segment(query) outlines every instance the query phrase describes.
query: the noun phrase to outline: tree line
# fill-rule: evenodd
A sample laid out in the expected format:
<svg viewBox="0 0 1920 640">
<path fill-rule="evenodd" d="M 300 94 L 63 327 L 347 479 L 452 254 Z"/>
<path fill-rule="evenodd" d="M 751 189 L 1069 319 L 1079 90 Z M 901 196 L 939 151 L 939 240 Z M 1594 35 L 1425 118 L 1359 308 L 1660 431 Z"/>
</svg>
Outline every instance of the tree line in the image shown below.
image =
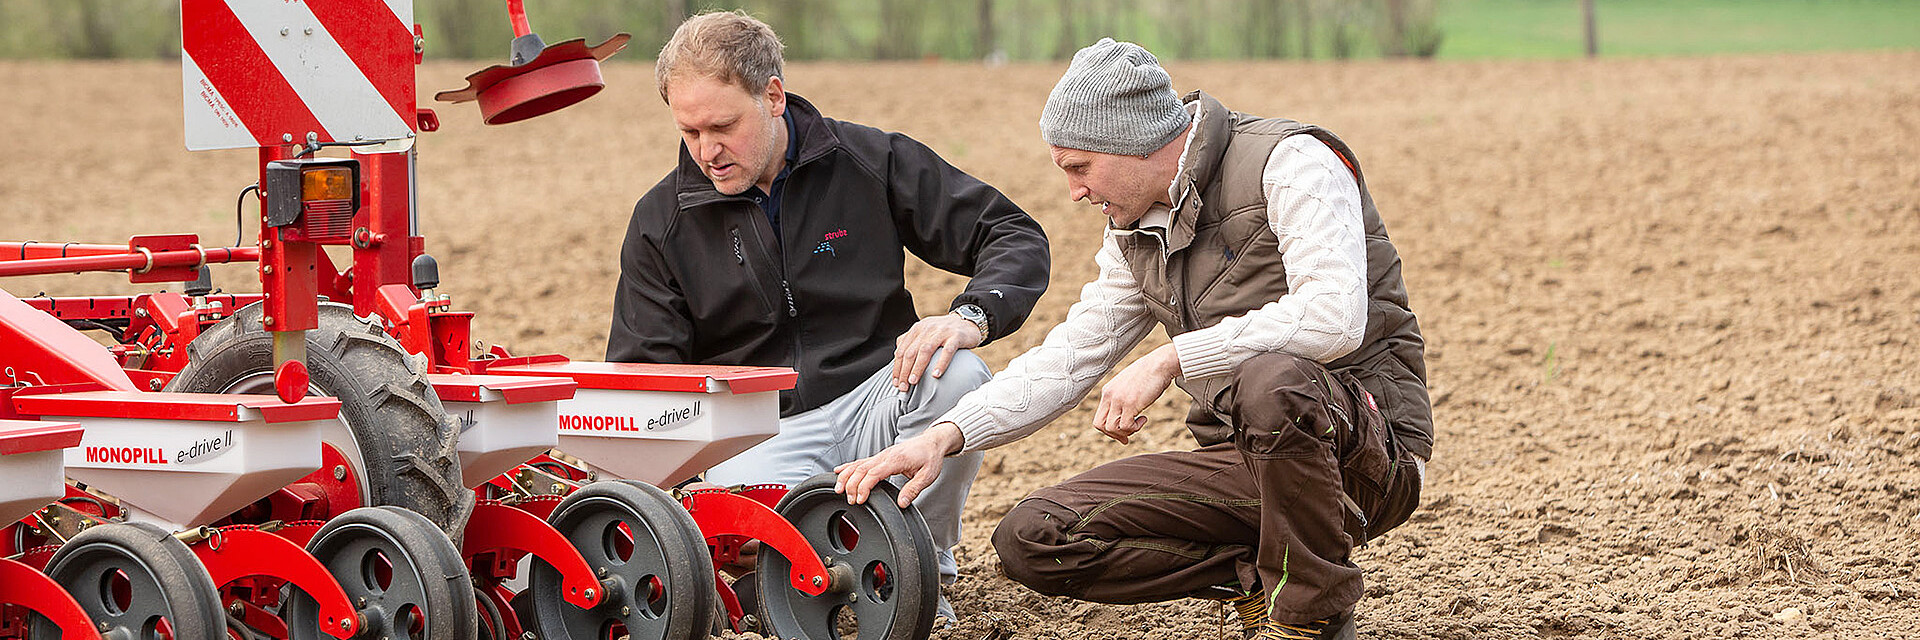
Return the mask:
<svg viewBox="0 0 1920 640">
<path fill-rule="evenodd" d="M 783 36 L 791 60 L 1061 60 L 1102 36 L 1135 41 L 1165 57 L 1177 59 L 1230 58 L 1335 59 L 1378 56 L 1433 57 L 1444 40 L 1434 18 L 1434 0 L 737 0 L 731 3 L 696 0 L 526 0 L 534 30 L 550 43 L 579 36 L 597 40 L 618 32 L 633 33 L 636 57 L 650 57 L 685 16 L 711 9 L 742 9 L 770 23 Z M 0 0 L 0 58 L 169 58 L 179 55 L 179 4 L 177 0 Z M 424 26 L 429 57 L 448 59 L 504 59 L 511 33 L 502 0 L 415 0 L 416 20 Z"/>
</svg>

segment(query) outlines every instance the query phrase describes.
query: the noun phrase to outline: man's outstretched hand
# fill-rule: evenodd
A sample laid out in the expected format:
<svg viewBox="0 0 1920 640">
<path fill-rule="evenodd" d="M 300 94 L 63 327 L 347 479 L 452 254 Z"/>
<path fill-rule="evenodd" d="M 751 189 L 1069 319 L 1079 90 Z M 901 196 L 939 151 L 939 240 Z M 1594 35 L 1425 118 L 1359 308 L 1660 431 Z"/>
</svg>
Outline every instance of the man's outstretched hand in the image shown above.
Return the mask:
<svg viewBox="0 0 1920 640">
<path fill-rule="evenodd" d="M 938 477 L 945 457 L 960 450 L 964 441 L 957 425 L 951 422 L 941 422 L 919 435 L 897 443 L 873 456 L 837 466 L 834 470 L 838 475 L 834 491 L 846 494 L 849 504 L 863 504 L 870 496 L 873 488 L 879 483 L 894 475 L 906 475 L 910 480 L 899 491 L 898 506 L 904 509 Z"/>
<path fill-rule="evenodd" d="M 1163 394 L 1180 372 L 1180 366 L 1176 349 L 1170 342 L 1142 357 L 1116 375 L 1103 389 L 1093 425 L 1098 431 L 1123 444 L 1129 444 L 1131 436 L 1144 426 L 1145 420 L 1143 412 Z"/>
<path fill-rule="evenodd" d="M 923 318 L 896 340 L 896 351 L 892 368 L 892 379 L 897 390 L 905 392 L 920 381 L 923 374 L 936 378 L 941 377 L 958 350 L 976 347 L 982 343 L 979 327 L 955 314 Z"/>
</svg>

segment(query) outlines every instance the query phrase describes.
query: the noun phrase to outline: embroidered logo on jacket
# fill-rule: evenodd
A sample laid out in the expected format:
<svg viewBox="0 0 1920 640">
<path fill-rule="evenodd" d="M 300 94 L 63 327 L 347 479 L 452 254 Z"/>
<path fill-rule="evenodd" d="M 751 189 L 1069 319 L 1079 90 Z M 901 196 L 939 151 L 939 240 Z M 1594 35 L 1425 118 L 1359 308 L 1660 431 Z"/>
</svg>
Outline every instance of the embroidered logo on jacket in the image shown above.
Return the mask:
<svg viewBox="0 0 1920 640">
<path fill-rule="evenodd" d="M 850 234 L 844 229 L 839 229 L 834 231 L 824 234 L 823 239 L 816 247 L 812 253 L 816 254 L 823 253 L 827 253 L 837 258 L 837 253 L 831 241 L 846 237 Z"/>
</svg>

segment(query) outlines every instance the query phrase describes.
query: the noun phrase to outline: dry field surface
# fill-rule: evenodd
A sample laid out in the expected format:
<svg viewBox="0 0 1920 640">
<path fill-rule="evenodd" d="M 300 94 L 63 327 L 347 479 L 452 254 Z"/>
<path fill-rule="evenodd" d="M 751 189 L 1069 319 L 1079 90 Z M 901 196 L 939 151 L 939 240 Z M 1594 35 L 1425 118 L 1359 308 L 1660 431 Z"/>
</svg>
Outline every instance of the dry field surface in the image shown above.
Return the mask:
<svg viewBox="0 0 1920 640">
<path fill-rule="evenodd" d="M 1236 109 L 1324 123 L 1355 146 L 1406 265 L 1405 274 L 1427 337 L 1439 446 L 1414 521 L 1357 553 L 1369 584 L 1358 614 L 1363 638 L 1624 638 L 1919 637 L 1920 623 L 1920 255 L 1920 53 L 1577 62 L 1174 64 L 1179 88 L 1205 88 Z M 671 166 L 677 139 L 643 64 L 612 67 L 608 92 L 574 109 L 524 124 L 482 129 L 471 107 L 440 107 L 445 129 L 423 139 L 421 221 L 455 304 L 479 312 L 475 335 L 517 350 L 597 358 L 603 346 L 619 243 L 632 202 Z M 0 238 L 118 242 L 135 233 L 194 231 L 214 243 L 231 238 L 234 195 L 253 179 L 248 152 L 188 154 L 181 147 L 177 65 L 0 63 L 0 137 L 13 150 L 0 159 Z M 835 116 L 909 133 L 1012 196 L 1043 222 L 1054 241 L 1054 286 L 1022 332 L 984 351 L 998 367 L 1059 321 L 1088 277 L 1102 219 L 1092 208 L 1068 203 L 1033 123 L 1061 66 L 795 65 L 789 85 Z M 1152 409 L 1153 427 L 1131 448 L 1107 441 L 1090 429 L 1087 405 L 1027 441 L 991 453 L 971 501 L 956 601 L 964 622 L 942 637 L 977 639 L 998 626 L 1021 638 L 1229 638 L 1216 605 L 1194 602 L 1106 607 L 1035 595 L 1000 576 L 987 533 L 1024 493 L 1108 459 L 1189 445 L 1179 421 L 1186 401 L 1170 396 Z M 122 277 L 16 279 L 0 284 L 17 296 L 127 290 Z M 913 282 L 926 312 L 941 311 L 959 280 L 920 267 Z M 425 67 L 421 91 L 458 86 L 466 64 Z M 225 269 L 220 284 L 244 290 L 245 270 Z"/>
</svg>

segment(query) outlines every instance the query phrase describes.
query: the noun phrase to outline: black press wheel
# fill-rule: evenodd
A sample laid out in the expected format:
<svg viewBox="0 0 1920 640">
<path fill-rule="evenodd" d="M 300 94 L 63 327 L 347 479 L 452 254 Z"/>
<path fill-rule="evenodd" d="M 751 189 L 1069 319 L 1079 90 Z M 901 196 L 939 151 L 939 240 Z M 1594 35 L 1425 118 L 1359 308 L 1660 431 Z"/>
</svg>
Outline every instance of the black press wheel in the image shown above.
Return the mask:
<svg viewBox="0 0 1920 640">
<path fill-rule="evenodd" d="M 364 622 L 356 638 L 392 640 L 470 640 L 479 634 L 473 587 L 460 553 L 434 523 L 415 513 L 396 507 L 358 508 L 329 520 L 310 540 L 306 548 L 337 581 Z M 306 594 L 294 592 L 285 611 L 290 640 L 321 640 L 328 638 L 319 627 L 318 604 Z"/>
<path fill-rule="evenodd" d="M 791 561 L 767 547 L 760 553 L 756 576 L 762 621 L 775 637 L 808 640 L 852 639 L 861 640 L 919 640 L 930 636 L 939 594 L 936 552 L 927 524 L 915 508 L 902 509 L 897 506 L 897 489 L 889 482 L 881 482 L 863 505 L 848 505 L 845 496 L 834 491 L 835 475 L 827 472 L 796 485 L 778 504 L 775 510 L 792 523 L 826 562 L 833 582 L 821 596 L 808 596 L 789 585 Z"/>
<path fill-rule="evenodd" d="M 569 495 L 553 512 L 548 521 L 570 541 L 597 575 L 603 590 L 599 604 L 588 610 L 563 601 L 559 573 L 543 562 L 534 561 L 527 590 L 522 596 L 532 598 L 533 617 L 528 627 L 542 640 L 690 640 L 707 638 L 717 597 L 714 571 L 701 533 L 689 513 L 667 493 L 643 482 L 608 481 L 591 484 Z"/>
<path fill-rule="evenodd" d="M 458 422 L 450 418 L 423 374 L 423 366 L 374 325 L 355 316 L 350 305 L 320 303 L 318 328 L 307 332 L 307 362 L 313 393 L 337 397 L 342 404 L 340 416 L 347 433 L 322 434 L 326 441 L 342 449 L 355 466 L 364 494 L 362 504 L 400 506 L 424 515 L 458 539 L 473 507 L 474 495 L 462 485 L 457 453 Z M 164 389 L 177 392 L 273 394 L 272 335 L 263 329 L 261 305 L 256 302 L 211 327 L 189 345 L 189 363 Z"/>
<path fill-rule="evenodd" d="M 211 578 L 188 547 L 159 527 L 142 523 L 100 525 L 84 531 L 62 546 L 50 560 L 46 573 L 71 594 L 106 637 L 133 640 L 212 640 L 223 637 L 227 629 L 219 594 Z M 46 620 L 34 615 L 32 638 L 55 638 L 61 633 Z"/>
</svg>

